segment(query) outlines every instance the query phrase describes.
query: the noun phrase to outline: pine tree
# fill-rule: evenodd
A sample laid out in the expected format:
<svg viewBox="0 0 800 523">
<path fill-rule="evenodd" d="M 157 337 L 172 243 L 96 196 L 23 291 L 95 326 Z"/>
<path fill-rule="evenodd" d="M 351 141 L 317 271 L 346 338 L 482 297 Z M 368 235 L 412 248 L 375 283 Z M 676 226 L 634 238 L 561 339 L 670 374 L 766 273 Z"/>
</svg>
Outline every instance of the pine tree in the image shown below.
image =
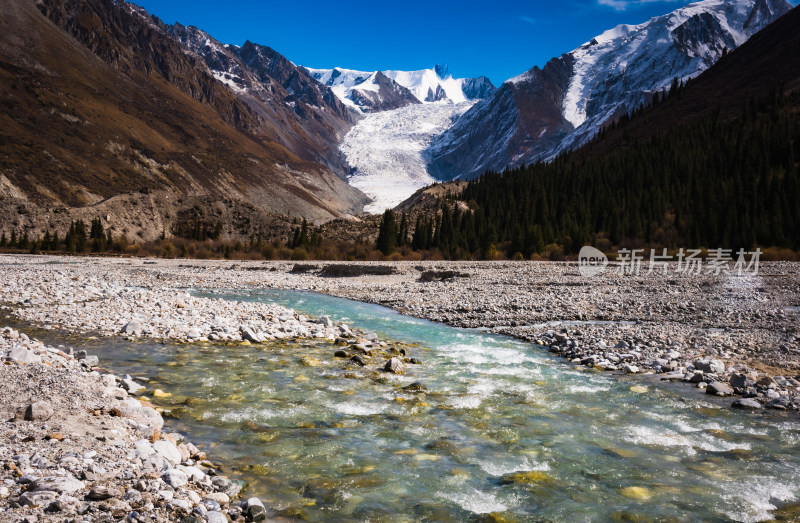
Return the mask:
<svg viewBox="0 0 800 523">
<path fill-rule="evenodd" d="M 405 213 L 403 213 L 401 219 L 400 227 L 399 229 L 397 241 L 397 246 L 406 246 L 410 243 L 409 239 L 408 222 L 407 217 Z"/>
<path fill-rule="evenodd" d="M 384 213 L 380 224 L 378 237 L 376 243 L 376 248 L 387 256 L 393 253 L 397 247 L 398 229 L 395 214 L 391 209 L 387 209 Z"/>
<path fill-rule="evenodd" d="M 106 235 L 100 218 L 96 218 L 92 220 L 91 225 L 90 238 L 92 243 L 91 248 L 93 252 L 104 252 L 106 249 Z M 166 236 L 162 229 L 162 239 Z"/>
<path fill-rule="evenodd" d="M 19 239 L 18 246 L 19 249 L 27 250 L 31 248 L 31 244 L 28 233 L 27 231 L 23 231 L 23 236 Z"/>
</svg>

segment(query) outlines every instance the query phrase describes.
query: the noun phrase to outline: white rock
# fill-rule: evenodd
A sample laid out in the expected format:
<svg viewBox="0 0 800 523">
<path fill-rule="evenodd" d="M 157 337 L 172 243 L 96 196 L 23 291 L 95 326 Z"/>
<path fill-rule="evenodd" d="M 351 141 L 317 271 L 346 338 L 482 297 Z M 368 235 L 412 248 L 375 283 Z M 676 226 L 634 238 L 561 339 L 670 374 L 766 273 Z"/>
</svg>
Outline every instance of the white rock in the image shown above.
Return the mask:
<svg viewBox="0 0 800 523">
<path fill-rule="evenodd" d="M 168 462 L 174 466 L 179 464 L 181 461 L 181 456 L 175 444 L 166 440 L 160 440 L 153 443 L 153 449 L 160 455 L 165 458 Z"/>
</svg>

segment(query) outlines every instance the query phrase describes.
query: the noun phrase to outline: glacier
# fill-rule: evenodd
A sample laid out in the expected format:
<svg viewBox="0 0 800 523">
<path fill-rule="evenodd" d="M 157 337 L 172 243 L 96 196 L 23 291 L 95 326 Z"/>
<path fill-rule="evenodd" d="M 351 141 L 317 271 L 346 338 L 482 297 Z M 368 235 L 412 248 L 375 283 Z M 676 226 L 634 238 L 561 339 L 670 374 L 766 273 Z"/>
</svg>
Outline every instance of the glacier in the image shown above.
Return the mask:
<svg viewBox="0 0 800 523">
<path fill-rule="evenodd" d="M 457 104 L 445 101 L 403 107 L 398 109 L 367 114 L 345 136 L 340 149 L 353 170 L 347 182 L 359 189 L 373 200 L 363 210 L 373 213 L 381 213 L 386 209 L 395 207 L 419 189 L 437 181 L 428 173 L 428 161 L 425 152 L 434 137 L 440 134 L 450 127 L 455 119 L 472 107 L 475 101 L 464 101 Z"/>
</svg>

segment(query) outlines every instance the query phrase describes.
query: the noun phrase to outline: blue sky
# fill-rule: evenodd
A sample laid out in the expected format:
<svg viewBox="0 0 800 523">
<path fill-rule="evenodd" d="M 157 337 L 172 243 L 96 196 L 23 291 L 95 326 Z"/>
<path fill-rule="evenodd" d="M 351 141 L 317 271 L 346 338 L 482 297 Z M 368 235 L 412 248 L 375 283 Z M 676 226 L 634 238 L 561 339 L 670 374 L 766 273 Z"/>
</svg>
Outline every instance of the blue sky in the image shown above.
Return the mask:
<svg viewBox="0 0 800 523">
<path fill-rule="evenodd" d="M 382 69 L 414 70 L 432 67 L 437 63 L 447 63 L 455 77 L 488 76 L 496 85 L 536 65 L 541 67 L 551 58 L 573 49 L 600 33 L 621 23 L 637 24 L 687 4 L 686 0 L 565 0 L 561 1 L 463 0 L 410 0 L 394 2 L 351 0 L 338 2 L 307 0 L 300 2 L 264 0 L 139 0 L 135 2 L 168 23 L 178 22 L 199 27 L 224 43 L 241 44 L 248 40 L 274 48 L 297 64 L 320 68 L 343 67 L 368 71 Z"/>
</svg>

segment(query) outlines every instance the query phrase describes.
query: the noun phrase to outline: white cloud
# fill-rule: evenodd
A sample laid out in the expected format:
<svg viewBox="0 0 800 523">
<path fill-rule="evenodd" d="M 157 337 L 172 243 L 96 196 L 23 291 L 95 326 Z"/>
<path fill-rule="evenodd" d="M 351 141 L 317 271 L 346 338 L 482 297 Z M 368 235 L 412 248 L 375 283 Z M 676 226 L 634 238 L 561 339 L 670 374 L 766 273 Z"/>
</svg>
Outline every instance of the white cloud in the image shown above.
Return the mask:
<svg viewBox="0 0 800 523">
<path fill-rule="evenodd" d="M 599 5 L 607 6 L 619 11 L 625 11 L 628 7 L 651 3 L 659 2 L 662 3 L 674 3 L 682 0 L 596 0 Z"/>
<path fill-rule="evenodd" d="M 520 19 L 521 20 L 528 23 L 532 24 L 536 24 L 537 23 L 536 19 L 526 16 L 521 16 Z"/>
</svg>

